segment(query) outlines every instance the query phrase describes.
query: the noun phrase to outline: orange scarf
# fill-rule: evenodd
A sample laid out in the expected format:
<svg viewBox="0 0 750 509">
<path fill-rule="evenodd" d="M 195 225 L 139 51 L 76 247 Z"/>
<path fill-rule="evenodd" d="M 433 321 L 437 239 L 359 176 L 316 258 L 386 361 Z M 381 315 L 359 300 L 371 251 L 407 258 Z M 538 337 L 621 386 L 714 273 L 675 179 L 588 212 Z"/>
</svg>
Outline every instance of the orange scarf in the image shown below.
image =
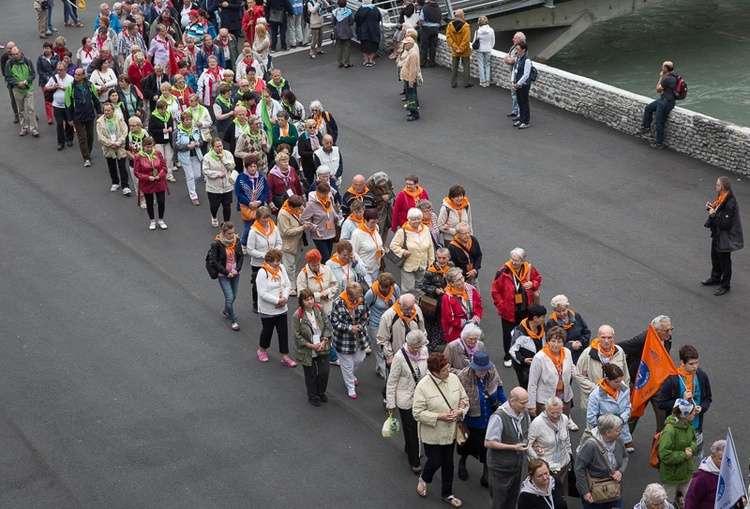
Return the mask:
<svg viewBox="0 0 750 509">
<path fill-rule="evenodd" d="M 423 189 L 418 185 L 419 184 L 415 185 L 416 189 L 414 193 L 410 192 L 406 186 L 403 190 L 405 193 L 413 199 L 415 206 L 421 198 L 422 192 L 423 194 Z"/>
<path fill-rule="evenodd" d="M 328 259 L 342 266 L 348 265 L 351 262 L 344 262 L 338 258 L 338 253 L 335 253 Z"/>
<path fill-rule="evenodd" d="M 530 338 L 537 341 L 541 340 L 544 336 L 545 332 L 543 323 L 540 327 L 540 331 L 538 334 L 533 332 L 528 326 L 528 318 L 526 318 L 521 321 L 520 325 L 524 328 Z"/>
<path fill-rule="evenodd" d="M 554 312 L 550 315 L 549 319 L 553 321 L 558 325 L 556 326 L 561 326 L 564 330 L 568 330 L 569 329 L 574 325 L 574 321 L 572 321 L 572 320 L 565 324 L 561 325 L 558 319 L 556 312 Z M 575 318 L 575 312 L 569 309 L 568 311 L 573 318 Z"/>
<path fill-rule="evenodd" d="M 605 392 L 613 398 L 613 400 L 617 401 L 617 396 L 619 392 L 619 388 L 617 389 L 612 389 L 607 383 L 606 379 L 602 377 L 597 383 L 598 386 L 602 388 Z"/>
<path fill-rule="evenodd" d="M 406 230 L 414 232 L 414 233 L 419 234 L 422 232 L 423 226 L 421 223 L 418 230 L 411 227 L 407 220 L 402 226 L 403 229 Z"/>
<path fill-rule="evenodd" d="M 301 215 L 302 211 L 301 209 L 297 210 L 292 209 L 288 204 L 288 199 L 287 201 L 286 199 L 281 208 L 281 210 L 283 210 L 296 217 L 298 217 Z"/>
<path fill-rule="evenodd" d="M 716 201 L 715 201 L 711 204 L 711 208 L 715 209 L 725 200 L 728 195 L 728 191 L 724 191 L 726 192 L 719 193 L 719 194 Z"/>
<path fill-rule="evenodd" d="M 279 279 L 278 280 L 280 284 L 282 281 L 280 268 L 276 270 L 275 270 L 266 262 L 265 261 L 262 267 L 271 277 L 271 280 Z"/>
<path fill-rule="evenodd" d="M 444 198 L 444 204 L 456 211 L 459 219 L 459 222 L 463 221 L 462 216 L 462 210 L 468 208 L 469 203 L 467 198 L 464 196 L 460 205 L 456 206 L 453 201 L 453 200 L 448 197 Z"/>
<path fill-rule="evenodd" d="M 235 258 L 235 250 L 236 240 L 231 242 L 231 246 L 226 244 L 226 240 L 220 234 L 216 234 L 215 240 L 216 240 L 224 245 L 228 258 Z M 236 235 L 235 238 L 236 239 Z"/>
<path fill-rule="evenodd" d="M 455 246 L 462 250 L 467 254 L 467 258 L 469 258 L 470 260 L 469 253 L 473 245 L 473 241 L 470 236 L 468 243 L 465 245 L 457 238 L 459 237 L 454 237 L 450 244 Z"/>
<path fill-rule="evenodd" d="M 528 262 L 523 262 L 523 270 L 521 275 L 519 275 L 514 268 L 510 260 L 505 263 L 505 266 L 509 268 L 509 269 L 515 278 L 520 282 L 524 282 L 529 274 L 529 266 Z"/>
<path fill-rule="evenodd" d="M 452 267 L 448 264 L 444 268 L 440 269 L 436 268 L 436 264 L 433 263 L 433 264 L 429 266 L 427 270 L 432 273 L 439 274 L 444 277 L 445 273 Z"/>
<path fill-rule="evenodd" d="M 610 349 L 609 350 L 605 352 L 600 346 L 599 342 L 598 337 L 591 342 L 590 346 L 591 348 L 599 351 L 602 355 L 610 357 L 615 354 L 615 346 L 616 345 L 612 344 Z"/>
<path fill-rule="evenodd" d="M 305 266 L 302 270 L 305 274 L 310 275 L 312 276 L 313 280 L 317 282 L 320 286 L 320 290 L 323 291 L 323 285 L 324 277 L 322 273 L 315 274 L 314 272 L 310 271 L 308 272 L 307 268 L 309 267 Z"/>
<path fill-rule="evenodd" d="M 469 313 L 469 309 L 470 303 L 468 293 L 465 286 L 463 291 L 459 291 L 449 284 L 445 286 L 444 291 L 449 294 L 454 296 L 461 304 L 467 313 Z M 460 297 L 461 300 L 458 299 Z"/>
<path fill-rule="evenodd" d="M 678 374 L 683 377 L 685 381 L 685 385 L 688 390 L 693 391 L 694 387 L 694 378 L 695 374 L 689 374 L 685 371 L 684 366 L 680 366 L 677 370 Z"/>
<path fill-rule="evenodd" d="M 330 196 L 328 196 L 324 199 L 319 196 L 316 196 L 318 201 L 323 207 L 326 213 L 330 213 L 332 211 Z"/>
<path fill-rule="evenodd" d="M 550 343 L 547 343 L 542 350 L 550 359 L 553 363 L 555 367 L 558 374 L 558 380 L 556 388 L 556 393 L 564 391 L 564 382 L 562 377 L 563 369 L 563 365 L 565 357 L 565 348 L 561 349 L 559 357 L 555 356 L 550 347 Z"/>
<path fill-rule="evenodd" d="M 428 214 L 430 215 L 423 215 L 422 224 L 423 225 L 427 226 L 430 230 L 432 230 L 433 224 L 432 218 L 432 214 Z"/>
<path fill-rule="evenodd" d="M 390 300 L 394 293 L 394 285 L 391 286 L 387 295 L 383 295 L 380 290 L 379 282 L 376 280 L 371 287 L 376 296 L 385 302 Z"/>
<path fill-rule="evenodd" d="M 415 306 L 412 310 L 412 313 L 409 317 L 405 316 L 401 310 L 398 301 L 392 307 L 400 319 L 406 322 L 407 328 L 409 323 L 417 317 L 417 310 Z"/>
<path fill-rule="evenodd" d="M 364 225 L 364 217 L 363 217 L 360 219 L 358 219 L 353 213 L 348 216 L 348 219 L 358 224 L 360 228 Z"/>
<path fill-rule="evenodd" d="M 364 186 L 364 190 L 360 193 L 355 190 L 354 189 L 352 185 L 348 190 L 348 192 L 354 195 L 356 199 L 361 200 L 363 200 L 364 195 L 368 192 L 369 192 L 369 188 L 366 186 Z"/>
<path fill-rule="evenodd" d="M 349 311 L 350 315 L 356 307 L 361 303 L 361 297 L 357 299 L 354 303 L 351 302 L 348 295 L 346 291 L 343 291 L 340 295 Z"/>
<path fill-rule="evenodd" d="M 378 231 L 377 226 L 371 230 L 367 228 L 365 224 L 364 219 L 359 223 L 358 229 L 368 233 L 368 234 L 376 247 L 379 245 L 378 240 L 379 238 L 377 234 Z M 377 249 L 376 254 L 376 258 L 381 258 L 383 255 L 383 249 Z M 356 218 L 353 217 L 353 215 L 348 216 L 356 221 Z"/>
<path fill-rule="evenodd" d="M 267 233 L 260 223 L 256 220 L 252 226 L 254 228 L 265 237 L 267 238 L 271 236 L 275 228 L 275 222 L 271 219 L 268 220 L 269 224 L 269 229 Z"/>
</svg>

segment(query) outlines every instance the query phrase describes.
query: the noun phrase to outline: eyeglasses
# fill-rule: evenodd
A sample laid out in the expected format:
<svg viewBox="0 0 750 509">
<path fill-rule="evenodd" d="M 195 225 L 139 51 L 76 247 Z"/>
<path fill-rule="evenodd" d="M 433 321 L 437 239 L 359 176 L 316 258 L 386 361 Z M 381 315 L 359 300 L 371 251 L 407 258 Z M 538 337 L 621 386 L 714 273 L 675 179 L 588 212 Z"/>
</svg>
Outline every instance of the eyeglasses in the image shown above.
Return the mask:
<svg viewBox="0 0 750 509">
<path fill-rule="evenodd" d="M 670 327 L 668 328 L 667 328 L 659 329 L 664 332 L 672 332 L 674 329 L 674 327 Z"/>
</svg>

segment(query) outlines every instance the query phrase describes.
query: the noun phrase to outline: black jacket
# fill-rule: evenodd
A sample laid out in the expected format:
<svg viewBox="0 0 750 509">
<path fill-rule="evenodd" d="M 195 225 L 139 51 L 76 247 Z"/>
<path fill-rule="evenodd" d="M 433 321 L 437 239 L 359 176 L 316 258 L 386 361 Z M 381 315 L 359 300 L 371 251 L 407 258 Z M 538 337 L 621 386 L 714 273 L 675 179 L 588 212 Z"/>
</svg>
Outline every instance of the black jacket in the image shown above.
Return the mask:
<svg viewBox="0 0 750 509">
<path fill-rule="evenodd" d="M 631 383 L 635 383 L 646 339 L 647 331 L 644 332 L 628 340 L 616 343 L 623 349 L 626 356 L 626 359 L 631 380 Z M 668 341 L 664 341 L 663 343 L 667 351 L 670 352 L 672 347 L 672 338 Z"/>
<path fill-rule="evenodd" d="M 705 224 L 711 231 L 711 237 L 717 240 L 716 250 L 720 252 L 730 252 L 740 250 L 744 247 L 743 235 L 739 211 L 738 202 L 730 189 L 726 198 L 716 209 L 714 213 L 709 216 Z"/>
<path fill-rule="evenodd" d="M 211 245 L 211 248 L 209 254 L 209 263 L 218 271 L 219 275 L 227 276 L 229 273 L 225 268 L 227 259 L 226 247 L 221 242 L 214 240 Z M 238 273 L 241 272 L 244 256 L 242 250 L 242 246 L 238 235 L 235 244 L 235 255 L 236 265 L 235 269 Z"/>
<path fill-rule="evenodd" d="M 154 111 L 156 108 L 156 101 L 154 101 L 152 97 L 161 95 L 160 84 L 157 84 L 157 80 L 156 73 L 154 72 L 144 78 L 141 84 L 141 90 L 144 97 L 144 101 L 149 101 L 149 111 Z M 169 79 L 167 73 L 163 73 L 160 83 L 169 82 Z"/>
<path fill-rule="evenodd" d="M 668 413 L 672 411 L 676 399 L 682 397 L 682 393 L 679 375 L 671 375 L 666 379 L 661 388 L 658 397 L 658 407 Z M 701 407 L 700 420 L 698 430 L 703 430 L 703 417 L 710 407 L 712 400 L 712 394 L 709 379 L 705 373 L 699 367 L 696 374 L 700 389 L 700 400 L 699 404 Z"/>
<path fill-rule="evenodd" d="M 457 268 L 461 268 L 465 276 L 470 262 L 469 257 L 467 257 L 466 252 L 461 248 L 450 243 L 446 246 L 449 251 L 451 256 L 451 260 Z M 482 261 L 482 253 L 480 245 L 477 239 L 471 234 L 472 245 L 469 254 L 473 267 L 477 272 L 481 269 Z"/>
</svg>

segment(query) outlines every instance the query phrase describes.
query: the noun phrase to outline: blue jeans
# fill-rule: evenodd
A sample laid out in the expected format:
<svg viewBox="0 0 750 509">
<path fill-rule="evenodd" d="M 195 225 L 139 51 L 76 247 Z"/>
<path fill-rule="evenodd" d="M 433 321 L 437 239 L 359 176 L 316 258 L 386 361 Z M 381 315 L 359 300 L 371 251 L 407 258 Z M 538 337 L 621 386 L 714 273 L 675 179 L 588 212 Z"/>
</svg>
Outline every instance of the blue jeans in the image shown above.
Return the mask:
<svg viewBox="0 0 750 509">
<path fill-rule="evenodd" d="M 332 239 L 313 239 L 314 244 L 321 254 L 322 258 L 321 263 L 325 263 L 331 257 L 334 243 Z"/>
<path fill-rule="evenodd" d="M 225 298 L 224 310 L 229 316 L 231 323 L 236 323 L 236 317 L 233 306 L 238 292 L 239 280 L 239 274 L 238 274 L 232 278 L 228 278 L 223 276 L 218 276 L 218 281 Z"/>
<path fill-rule="evenodd" d="M 512 88 L 512 85 L 510 91 L 511 91 L 512 103 L 512 113 L 516 116 L 520 116 L 520 110 L 517 97 L 516 90 Z"/>
<path fill-rule="evenodd" d="M 664 139 L 664 134 L 665 124 L 669 114 L 675 106 L 676 102 L 674 101 L 668 101 L 662 98 L 660 98 L 646 106 L 644 110 L 643 121 L 642 127 L 646 129 L 650 128 L 654 114 L 655 112 L 656 136 L 656 144 L 662 144 Z"/>
<path fill-rule="evenodd" d="M 491 81 L 490 72 L 491 74 L 491 52 L 476 52 L 475 54 L 477 62 L 479 75 L 479 79 L 480 83 L 485 82 Z"/>
<path fill-rule="evenodd" d="M 329 361 L 332 362 L 338 361 L 339 357 L 333 345 L 332 341 L 329 341 Z M 329 323 L 329 327 L 333 328 L 332 327 L 330 317 L 329 315 L 328 319 Z"/>
<path fill-rule="evenodd" d="M 52 0 L 48 0 L 47 16 L 48 22 L 48 30 L 52 32 L 53 26 L 52 18 L 53 8 L 53 2 Z"/>
<path fill-rule="evenodd" d="M 71 22 L 75 24 L 79 24 L 79 21 L 69 1 L 75 1 L 73 0 L 63 0 L 64 14 L 64 22 L 66 23 Z"/>
<path fill-rule="evenodd" d="M 254 221 L 251 221 L 247 222 L 243 221 L 243 230 L 241 236 L 241 245 L 245 246 L 246 245 L 250 230 Z"/>
</svg>

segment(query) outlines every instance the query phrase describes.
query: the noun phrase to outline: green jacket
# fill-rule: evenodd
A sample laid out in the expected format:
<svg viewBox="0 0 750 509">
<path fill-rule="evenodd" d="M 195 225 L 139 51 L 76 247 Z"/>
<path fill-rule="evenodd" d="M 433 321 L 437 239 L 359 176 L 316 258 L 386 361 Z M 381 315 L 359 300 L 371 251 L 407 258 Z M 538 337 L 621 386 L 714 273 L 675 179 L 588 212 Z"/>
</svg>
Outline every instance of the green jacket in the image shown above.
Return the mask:
<svg viewBox="0 0 750 509">
<path fill-rule="evenodd" d="M 692 477 L 694 467 L 692 458 L 688 458 L 685 449 L 689 446 L 695 456 L 697 449 L 695 430 L 691 422 L 679 422 L 674 415 L 670 415 L 665 421 L 666 425 L 659 441 L 660 475 L 661 484 L 676 484 L 688 482 Z"/>
<path fill-rule="evenodd" d="M 28 93 L 33 91 L 34 83 L 36 76 L 33 63 L 27 57 L 22 56 L 21 60 L 17 61 L 11 57 L 7 60 L 5 71 L 6 82 L 16 91 L 24 93 Z M 28 84 L 28 88 L 19 88 L 17 84 L 23 82 Z"/>
<path fill-rule="evenodd" d="M 292 313 L 292 336 L 294 343 L 295 355 L 295 359 L 304 366 L 312 366 L 312 350 L 305 345 L 308 343 L 312 343 L 313 329 L 311 324 L 304 312 L 300 312 L 301 308 L 299 308 Z M 317 354 L 320 356 L 328 356 L 331 336 L 331 330 L 327 316 L 322 312 L 319 305 L 315 304 L 314 308 L 315 319 L 321 332 L 321 338 L 327 338 L 326 346 Z"/>
</svg>

